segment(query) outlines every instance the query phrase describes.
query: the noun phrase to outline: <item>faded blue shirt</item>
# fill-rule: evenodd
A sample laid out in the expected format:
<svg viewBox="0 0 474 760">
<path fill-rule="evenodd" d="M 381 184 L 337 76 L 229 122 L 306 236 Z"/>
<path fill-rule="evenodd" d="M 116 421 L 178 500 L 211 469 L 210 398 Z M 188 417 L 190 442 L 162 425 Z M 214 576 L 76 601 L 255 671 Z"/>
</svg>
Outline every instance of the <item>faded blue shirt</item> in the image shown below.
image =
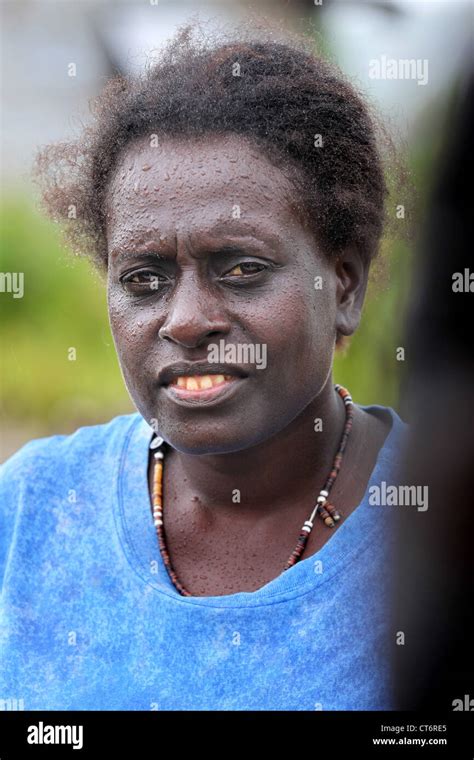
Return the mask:
<svg viewBox="0 0 474 760">
<path fill-rule="evenodd" d="M 394 564 L 394 507 L 369 505 L 369 487 L 382 481 L 397 485 L 397 463 L 406 426 L 392 409 L 379 406 L 363 407 L 371 413 L 391 417 L 392 427 L 380 452 L 363 500 L 318 552 L 306 558 L 256 591 L 206 597 L 183 597 L 173 586 L 159 552 L 150 506 L 147 479 L 147 456 L 152 430 L 139 413 L 118 416 L 106 424 L 82 427 L 70 435 L 58 435 L 30 441 L 0 467 L 0 708 L 31 710 L 392 710 L 390 662 L 396 634 L 390 619 L 390 586 Z"/>
</svg>

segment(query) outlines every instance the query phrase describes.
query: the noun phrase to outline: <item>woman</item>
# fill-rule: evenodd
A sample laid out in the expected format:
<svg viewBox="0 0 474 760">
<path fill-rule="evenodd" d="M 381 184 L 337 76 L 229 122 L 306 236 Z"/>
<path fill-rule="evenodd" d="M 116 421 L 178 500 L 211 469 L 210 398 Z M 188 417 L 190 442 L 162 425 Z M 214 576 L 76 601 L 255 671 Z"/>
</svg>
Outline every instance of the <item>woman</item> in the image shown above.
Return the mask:
<svg viewBox="0 0 474 760">
<path fill-rule="evenodd" d="M 299 44 L 247 39 L 207 46 L 187 26 L 141 79 L 111 81 L 97 101 L 96 119 L 75 144 L 50 146 L 39 155 L 38 169 L 48 210 L 54 219 L 69 219 L 68 238 L 74 250 L 88 253 L 106 275 L 110 323 L 124 379 L 138 412 L 62 435 L 31 441 L 3 465 L 1 484 L 2 667 L 0 696 L 22 698 L 25 709 L 374 710 L 392 708 L 389 656 L 397 635 L 389 616 L 393 514 L 369 504 L 369 488 L 382 482 L 394 483 L 405 425 L 391 407 L 354 405 L 348 391 L 332 383 L 334 347 L 358 328 L 371 261 L 376 255 L 384 221 L 385 180 L 374 124 L 364 101 L 336 70 Z"/>
</svg>

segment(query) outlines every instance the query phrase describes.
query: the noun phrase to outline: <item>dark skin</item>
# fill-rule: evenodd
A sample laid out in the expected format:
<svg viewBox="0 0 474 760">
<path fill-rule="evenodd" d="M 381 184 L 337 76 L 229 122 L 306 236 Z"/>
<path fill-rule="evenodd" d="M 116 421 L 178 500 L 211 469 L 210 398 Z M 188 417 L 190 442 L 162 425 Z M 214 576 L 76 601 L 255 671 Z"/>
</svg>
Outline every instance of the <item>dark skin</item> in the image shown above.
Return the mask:
<svg viewBox="0 0 474 760">
<path fill-rule="evenodd" d="M 332 369 L 336 332 L 349 336 L 358 328 L 369 272 L 356 252 L 348 249 L 335 260 L 325 256 L 294 206 L 295 191 L 284 171 L 273 165 L 247 137 L 224 135 L 191 140 L 165 139 L 157 149 L 144 138 L 128 145 L 111 180 L 107 199 L 108 297 L 110 323 L 125 382 L 140 414 L 158 429 L 169 445 L 164 471 L 164 524 L 168 551 L 179 580 L 192 595 L 205 596 L 254 591 L 279 575 L 295 545 L 301 526 L 308 517 L 331 468 L 345 422 L 345 407 L 333 388 Z M 268 360 L 265 370 L 248 364 L 235 392 L 214 405 L 177 403 L 157 378 L 163 367 L 181 361 L 207 361 L 209 345 L 223 339 L 228 344 L 266 344 Z M 354 424 L 331 500 L 346 519 L 363 498 L 377 455 L 390 429 L 386 421 L 355 406 Z M 317 518 L 303 557 L 314 555 L 334 533 Z M 323 289 L 314 289 L 317 276 L 323 277 Z M 324 429 L 315 433 L 314 422 L 319 417 Z M 240 492 L 240 503 L 232 500 L 237 488 Z"/>
</svg>

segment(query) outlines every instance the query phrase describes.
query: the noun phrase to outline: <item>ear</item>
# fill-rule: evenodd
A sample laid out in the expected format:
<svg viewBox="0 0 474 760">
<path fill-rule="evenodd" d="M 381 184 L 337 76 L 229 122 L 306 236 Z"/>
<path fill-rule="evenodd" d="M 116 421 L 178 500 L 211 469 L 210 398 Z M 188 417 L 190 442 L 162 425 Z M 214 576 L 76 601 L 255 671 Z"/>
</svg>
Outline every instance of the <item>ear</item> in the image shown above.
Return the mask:
<svg viewBox="0 0 474 760">
<path fill-rule="evenodd" d="M 337 305 L 336 324 L 336 330 L 341 334 L 347 336 L 353 334 L 359 326 L 362 308 L 366 291 L 368 279 L 368 267 L 362 259 L 359 252 L 354 249 L 347 249 L 336 257 L 335 264 Z"/>
</svg>

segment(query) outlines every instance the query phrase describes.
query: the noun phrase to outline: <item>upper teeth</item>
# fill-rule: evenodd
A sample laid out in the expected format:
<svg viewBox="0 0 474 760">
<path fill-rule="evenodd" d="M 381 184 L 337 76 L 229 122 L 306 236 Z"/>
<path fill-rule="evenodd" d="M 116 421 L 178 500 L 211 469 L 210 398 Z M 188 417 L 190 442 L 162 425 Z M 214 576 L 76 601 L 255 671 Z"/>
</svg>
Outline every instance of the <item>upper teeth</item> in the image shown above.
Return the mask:
<svg viewBox="0 0 474 760">
<path fill-rule="evenodd" d="M 212 375 L 189 376 L 180 376 L 172 380 L 171 384 L 189 390 L 198 390 L 207 389 L 220 384 L 231 379 L 231 376 L 222 374 L 216 375 Z"/>
</svg>

